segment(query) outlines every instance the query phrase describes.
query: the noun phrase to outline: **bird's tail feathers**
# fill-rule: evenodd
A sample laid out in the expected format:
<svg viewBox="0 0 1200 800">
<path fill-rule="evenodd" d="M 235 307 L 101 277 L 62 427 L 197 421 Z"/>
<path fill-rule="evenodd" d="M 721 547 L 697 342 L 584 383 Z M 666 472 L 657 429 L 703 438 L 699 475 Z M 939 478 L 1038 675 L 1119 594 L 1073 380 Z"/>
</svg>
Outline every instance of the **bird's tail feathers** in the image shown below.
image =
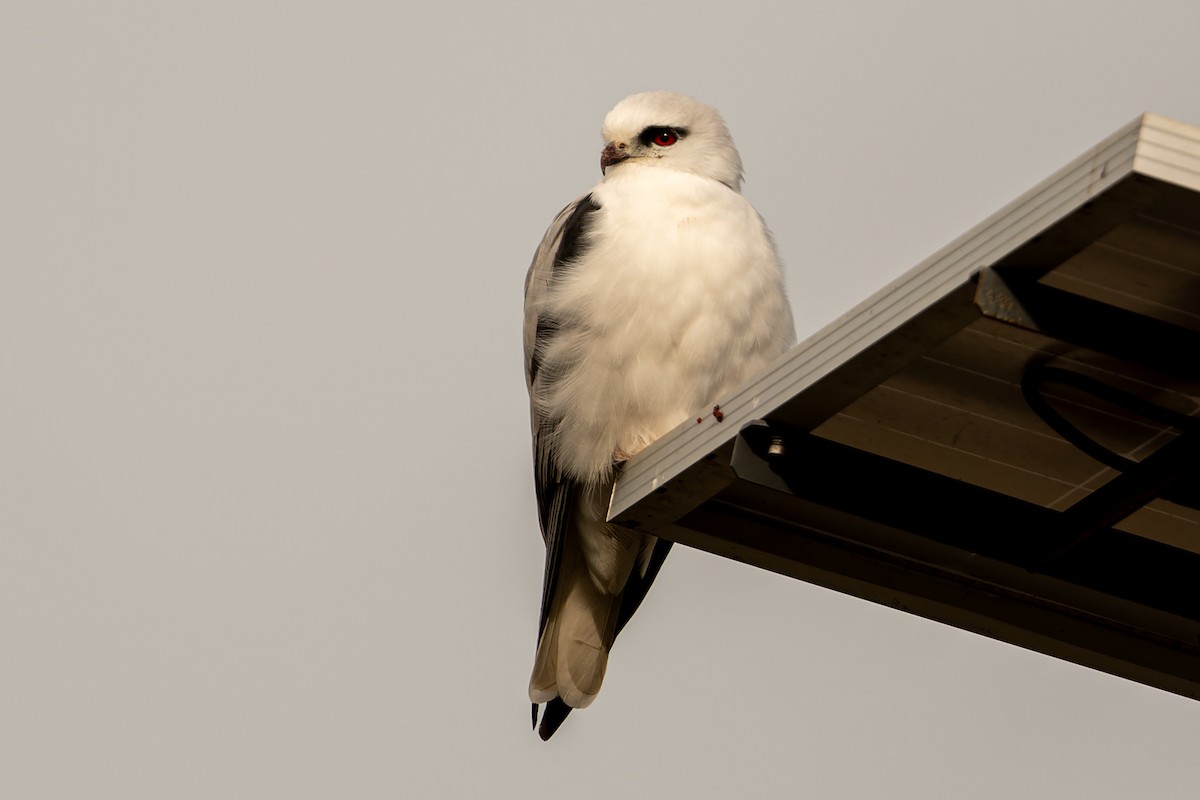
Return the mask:
<svg viewBox="0 0 1200 800">
<path fill-rule="evenodd" d="M 607 594 L 597 588 L 577 547 L 566 547 L 556 593 L 547 621 L 540 638 L 529 688 L 529 698 L 534 703 L 546 703 L 559 696 L 565 704 L 573 708 L 585 708 L 594 700 L 601 687 L 614 637 L 621 600 L 621 594 Z"/>
</svg>

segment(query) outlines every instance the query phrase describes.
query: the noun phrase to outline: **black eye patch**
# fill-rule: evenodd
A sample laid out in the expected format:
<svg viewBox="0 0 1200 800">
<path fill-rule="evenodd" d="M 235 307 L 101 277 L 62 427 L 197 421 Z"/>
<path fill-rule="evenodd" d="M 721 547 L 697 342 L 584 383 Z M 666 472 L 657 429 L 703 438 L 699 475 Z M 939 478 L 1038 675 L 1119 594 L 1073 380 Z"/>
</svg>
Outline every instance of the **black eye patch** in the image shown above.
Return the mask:
<svg viewBox="0 0 1200 800">
<path fill-rule="evenodd" d="M 687 129 L 664 126 L 648 126 L 640 133 L 638 138 L 641 144 L 648 147 L 654 144 L 661 146 L 668 146 L 683 138 L 687 135 Z"/>
</svg>

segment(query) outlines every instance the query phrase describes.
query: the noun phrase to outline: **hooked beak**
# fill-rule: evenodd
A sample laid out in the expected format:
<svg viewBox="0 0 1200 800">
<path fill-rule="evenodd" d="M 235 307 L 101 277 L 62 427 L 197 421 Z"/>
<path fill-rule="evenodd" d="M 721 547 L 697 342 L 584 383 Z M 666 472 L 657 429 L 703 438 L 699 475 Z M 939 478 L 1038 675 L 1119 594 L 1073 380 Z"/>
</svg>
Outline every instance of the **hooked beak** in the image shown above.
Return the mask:
<svg viewBox="0 0 1200 800">
<path fill-rule="evenodd" d="M 625 160 L 630 157 L 625 151 L 626 145 L 622 144 L 618 146 L 616 142 L 609 142 L 602 151 L 600 162 L 602 173 L 603 175 L 608 167 Z"/>
</svg>

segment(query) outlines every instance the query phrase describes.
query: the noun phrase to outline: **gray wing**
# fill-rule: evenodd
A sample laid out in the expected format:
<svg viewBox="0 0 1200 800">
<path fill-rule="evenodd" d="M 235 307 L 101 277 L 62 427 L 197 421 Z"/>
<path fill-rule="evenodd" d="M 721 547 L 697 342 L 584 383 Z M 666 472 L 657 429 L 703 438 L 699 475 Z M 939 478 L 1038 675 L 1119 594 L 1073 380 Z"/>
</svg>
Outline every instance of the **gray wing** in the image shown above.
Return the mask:
<svg viewBox="0 0 1200 800">
<path fill-rule="evenodd" d="M 526 277 L 525 286 L 524 347 L 527 387 L 530 394 L 535 484 L 540 526 L 546 547 L 542 601 L 538 627 L 538 644 L 545 629 L 558 579 L 562 557 L 562 546 L 580 488 L 576 482 L 562 475 L 556 464 L 552 447 L 553 435 L 557 421 L 547 416 L 537 400 L 556 377 L 542 370 L 541 354 L 560 328 L 559 321 L 545 311 L 543 301 L 556 279 L 569 269 L 582 252 L 589 213 L 599 209 L 588 194 L 567 205 L 555 218 L 540 243 Z M 570 712 L 570 708 L 556 698 L 548 704 L 541 732 L 542 739 L 549 738 Z M 533 725 L 538 726 L 538 705 L 532 705 Z"/>
<path fill-rule="evenodd" d="M 559 329 L 559 322 L 544 311 L 544 299 L 555 281 L 569 270 L 584 248 L 589 214 L 599 209 L 589 193 L 572 202 L 557 215 L 540 243 L 526 277 L 525 288 L 524 348 L 527 386 L 530 391 L 535 483 L 540 525 L 546 546 L 546 564 L 538 636 L 544 628 L 557 579 L 563 534 L 567 528 L 579 487 L 575 482 L 563 476 L 558 469 L 552 448 L 553 434 L 558 421 L 547 417 L 537 400 L 556 376 L 542 370 L 541 354 Z"/>
</svg>

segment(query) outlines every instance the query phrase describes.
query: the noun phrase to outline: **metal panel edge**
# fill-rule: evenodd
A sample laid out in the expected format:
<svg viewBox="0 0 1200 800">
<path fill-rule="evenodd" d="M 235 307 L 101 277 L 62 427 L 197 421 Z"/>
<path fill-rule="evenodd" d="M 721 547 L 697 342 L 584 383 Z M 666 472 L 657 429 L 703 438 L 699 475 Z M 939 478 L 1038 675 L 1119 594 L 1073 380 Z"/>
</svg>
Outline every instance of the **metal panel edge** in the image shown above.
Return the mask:
<svg viewBox="0 0 1200 800">
<path fill-rule="evenodd" d="M 1196 191 L 1200 191 L 1200 128 L 1153 114 L 1146 114 L 1143 118 L 1143 130 L 1135 153 L 1134 170 L 1141 174 Z"/>
<path fill-rule="evenodd" d="M 692 463 L 732 440 L 745 422 L 767 414 L 906 321 L 911 319 L 984 268 L 1133 173 L 1135 156 L 1147 124 L 1163 127 L 1162 117 L 1143 114 L 919 264 L 893 280 L 858 305 L 781 356 L 763 373 L 719 403 L 725 416 L 723 423 L 707 415 L 700 423 L 688 419 L 633 458 L 615 484 L 610 502 L 609 519 L 617 516 L 685 470 Z"/>
</svg>

